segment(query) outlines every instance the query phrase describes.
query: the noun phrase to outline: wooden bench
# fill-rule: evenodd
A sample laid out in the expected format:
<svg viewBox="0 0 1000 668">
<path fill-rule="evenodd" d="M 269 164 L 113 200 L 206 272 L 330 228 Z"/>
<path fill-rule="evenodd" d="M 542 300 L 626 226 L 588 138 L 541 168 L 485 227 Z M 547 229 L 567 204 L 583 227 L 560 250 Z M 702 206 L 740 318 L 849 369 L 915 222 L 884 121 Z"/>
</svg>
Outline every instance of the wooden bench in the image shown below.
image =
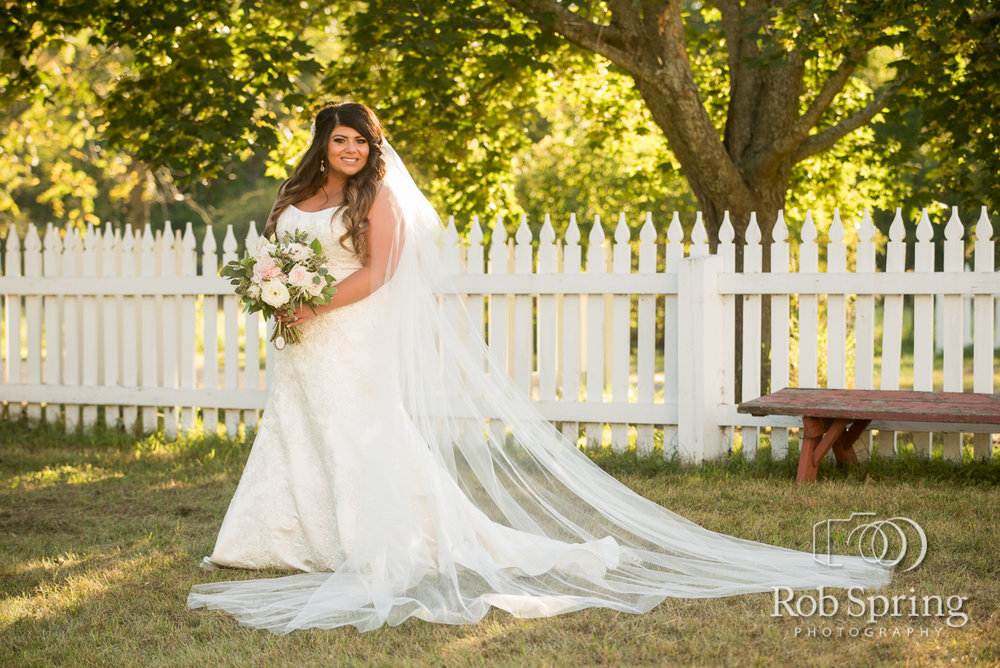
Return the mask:
<svg viewBox="0 0 1000 668">
<path fill-rule="evenodd" d="M 815 480 L 819 463 L 832 447 L 838 463 L 857 462 L 852 445 L 872 421 L 928 425 L 939 424 L 960 424 L 984 432 L 1000 432 L 1000 395 L 948 392 L 787 388 L 738 405 L 738 412 L 759 416 L 774 415 L 801 416 L 803 424 L 797 482 Z"/>
</svg>

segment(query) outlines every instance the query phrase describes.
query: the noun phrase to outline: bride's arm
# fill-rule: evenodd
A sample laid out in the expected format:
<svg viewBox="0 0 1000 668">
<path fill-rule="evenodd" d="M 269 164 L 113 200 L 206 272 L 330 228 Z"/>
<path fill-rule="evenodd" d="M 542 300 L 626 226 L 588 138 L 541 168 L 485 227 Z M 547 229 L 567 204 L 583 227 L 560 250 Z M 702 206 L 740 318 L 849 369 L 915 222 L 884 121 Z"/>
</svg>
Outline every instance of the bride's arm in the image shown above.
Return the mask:
<svg viewBox="0 0 1000 668">
<path fill-rule="evenodd" d="M 402 243 L 402 221 L 388 188 L 383 187 L 378 192 L 369 215 L 369 226 L 367 233 L 369 256 L 367 264 L 341 280 L 335 283 L 337 290 L 329 303 L 315 309 L 320 313 L 360 301 L 382 286 L 394 273 Z M 299 324 L 313 315 L 309 306 L 302 306 L 295 315 L 295 319 L 290 324 Z"/>
</svg>

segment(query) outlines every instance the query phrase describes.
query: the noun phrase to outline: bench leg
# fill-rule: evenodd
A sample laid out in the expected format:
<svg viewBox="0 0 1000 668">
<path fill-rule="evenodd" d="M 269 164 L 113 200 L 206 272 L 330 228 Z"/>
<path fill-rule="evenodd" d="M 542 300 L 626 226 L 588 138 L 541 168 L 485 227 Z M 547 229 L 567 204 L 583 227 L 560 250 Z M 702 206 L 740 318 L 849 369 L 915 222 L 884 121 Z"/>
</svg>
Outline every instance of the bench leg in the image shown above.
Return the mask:
<svg viewBox="0 0 1000 668">
<path fill-rule="evenodd" d="M 803 433 L 797 478 L 797 482 L 812 481 L 816 479 L 819 463 L 832 447 L 838 463 L 856 463 L 857 459 L 853 449 L 853 444 L 869 424 L 870 420 L 855 420 L 848 429 L 849 419 L 832 419 L 809 417 L 803 417 Z"/>
<path fill-rule="evenodd" d="M 797 482 L 812 481 L 816 479 L 818 468 L 815 453 L 827 429 L 828 421 L 822 418 L 803 417 L 803 432 L 801 440 L 797 478 Z"/>
<path fill-rule="evenodd" d="M 839 463 L 857 463 L 857 458 L 853 448 L 854 444 L 870 423 L 870 420 L 856 420 L 851 424 L 850 428 L 841 435 L 834 444 L 834 453 Z"/>
</svg>

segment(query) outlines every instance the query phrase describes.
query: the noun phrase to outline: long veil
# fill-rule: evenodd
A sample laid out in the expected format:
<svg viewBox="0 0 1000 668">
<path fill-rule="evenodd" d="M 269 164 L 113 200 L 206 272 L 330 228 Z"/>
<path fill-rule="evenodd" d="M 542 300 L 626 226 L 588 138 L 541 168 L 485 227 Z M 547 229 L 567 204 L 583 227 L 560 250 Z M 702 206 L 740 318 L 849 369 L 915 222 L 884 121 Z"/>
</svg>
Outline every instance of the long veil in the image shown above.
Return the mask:
<svg viewBox="0 0 1000 668">
<path fill-rule="evenodd" d="M 549 616 L 592 606 L 634 613 L 647 612 L 666 597 L 702 598 L 786 588 L 880 586 L 889 581 L 891 570 L 858 557 L 842 557 L 836 567 L 819 564 L 810 554 L 723 535 L 701 527 L 635 493 L 604 472 L 542 416 L 491 358 L 478 326 L 449 287 L 441 259 L 445 242 L 442 223 L 392 148 L 385 143 L 386 179 L 399 214 L 392 276 L 374 295 L 380 307 L 377 363 L 361 382 L 372 397 L 374 418 L 359 430 L 359 442 L 351 444 L 354 472 L 352 505 L 348 508 L 311 508 L 307 512 L 336 516 L 345 535 L 345 558 L 334 570 L 263 579 L 213 582 L 194 586 L 187 605 L 224 610 L 246 624 L 283 634 L 298 628 L 352 626 L 364 631 L 415 617 L 434 622 L 471 623 L 480 620 L 492 605 L 521 617 Z"/>
</svg>

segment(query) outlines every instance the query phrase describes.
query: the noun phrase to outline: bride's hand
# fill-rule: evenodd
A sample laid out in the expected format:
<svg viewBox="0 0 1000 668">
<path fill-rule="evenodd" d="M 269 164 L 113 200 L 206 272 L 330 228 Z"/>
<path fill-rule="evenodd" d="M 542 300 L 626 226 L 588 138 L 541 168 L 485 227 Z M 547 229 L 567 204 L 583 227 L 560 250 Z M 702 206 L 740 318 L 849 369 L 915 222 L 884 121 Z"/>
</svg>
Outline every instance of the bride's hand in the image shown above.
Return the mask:
<svg viewBox="0 0 1000 668">
<path fill-rule="evenodd" d="M 275 319 L 280 322 L 283 322 L 292 327 L 297 327 L 316 316 L 308 305 L 302 305 L 293 312 L 284 309 L 280 310 L 275 313 Z"/>
</svg>

